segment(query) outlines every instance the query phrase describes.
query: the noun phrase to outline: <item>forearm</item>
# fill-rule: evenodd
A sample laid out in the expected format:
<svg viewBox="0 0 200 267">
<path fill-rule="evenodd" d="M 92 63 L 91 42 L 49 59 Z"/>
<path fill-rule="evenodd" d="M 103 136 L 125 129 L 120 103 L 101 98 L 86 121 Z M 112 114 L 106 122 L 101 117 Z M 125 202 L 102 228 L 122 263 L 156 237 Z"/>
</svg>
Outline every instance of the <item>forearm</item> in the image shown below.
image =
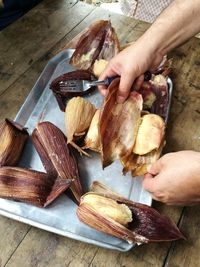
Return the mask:
<svg viewBox="0 0 200 267">
<path fill-rule="evenodd" d="M 164 11 L 140 39 L 144 44 L 148 43 L 148 45 L 153 51 L 162 55 L 166 54 L 168 52 L 179 45 L 183 43 L 200 31 L 200 0 L 174 0 L 170 6 L 164 10 Z"/>
</svg>

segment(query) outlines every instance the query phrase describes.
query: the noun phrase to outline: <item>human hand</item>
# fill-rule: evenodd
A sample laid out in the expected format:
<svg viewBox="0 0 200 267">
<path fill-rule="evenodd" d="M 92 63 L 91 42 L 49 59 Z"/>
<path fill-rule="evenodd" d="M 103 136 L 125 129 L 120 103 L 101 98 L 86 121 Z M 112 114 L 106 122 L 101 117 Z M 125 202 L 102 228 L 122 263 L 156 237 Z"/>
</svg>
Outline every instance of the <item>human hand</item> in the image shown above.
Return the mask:
<svg viewBox="0 0 200 267">
<path fill-rule="evenodd" d="M 156 162 L 149 167 L 149 173 L 145 175 L 143 182 L 143 188 L 150 192 L 152 196 L 155 200 L 163 202 L 170 205 L 191 205 L 195 204 L 200 203 L 200 152 L 190 151 L 181 151 L 167 154 L 162 157 Z"/>
<path fill-rule="evenodd" d="M 123 50 L 112 59 L 109 63 L 104 72 L 100 75 L 99 80 L 103 80 L 108 77 L 112 77 L 117 75 L 121 76 L 120 82 L 117 99 L 117 103 L 123 103 L 128 96 L 132 85 L 135 80 L 134 86 L 136 90 L 140 86 L 144 79 L 144 75 L 143 74 L 145 71 L 155 69 L 161 62 L 163 58 L 162 54 L 157 54 L 153 46 L 149 40 L 149 45 L 144 38 L 139 39 L 139 40 Z M 105 96 L 107 92 L 107 88 L 104 86 L 99 86 L 100 93 Z"/>
</svg>

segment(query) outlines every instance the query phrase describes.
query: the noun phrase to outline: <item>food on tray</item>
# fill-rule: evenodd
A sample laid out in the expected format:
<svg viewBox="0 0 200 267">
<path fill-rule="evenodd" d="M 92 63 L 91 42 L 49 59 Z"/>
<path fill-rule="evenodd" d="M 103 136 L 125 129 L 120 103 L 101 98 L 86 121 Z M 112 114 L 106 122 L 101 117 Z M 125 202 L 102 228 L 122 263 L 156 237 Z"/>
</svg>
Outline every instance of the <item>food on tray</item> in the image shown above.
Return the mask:
<svg viewBox="0 0 200 267">
<path fill-rule="evenodd" d="M 103 185 L 100 188 L 101 193 L 97 192 L 89 192 L 82 196 L 80 204 L 77 210 L 77 216 L 82 222 L 98 230 L 103 232 L 125 240 L 129 242 L 135 242 L 139 244 L 144 243 L 176 240 L 185 238 L 184 237 L 175 224 L 167 217 L 161 215 L 154 209 L 146 205 L 134 202 L 114 193 Z M 99 189 L 95 190 L 96 185 L 99 187 L 99 183 L 92 187 L 95 191 L 99 191 Z"/>
<path fill-rule="evenodd" d="M 104 59 L 98 59 L 100 60 L 95 60 L 93 67 L 93 72 L 96 77 L 99 77 L 103 72 L 105 69 L 108 63 L 108 61 Z"/>
<path fill-rule="evenodd" d="M 24 128 L 19 124 L 9 119 L 6 119 L 0 123 L 0 167 L 3 166 L 15 166 L 18 161 L 24 147 L 25 143 L 28 138 L 29 135 L 26 129 Z"/>
<path fill-rule="evenodd" d="M 58 176 L 63 179 L 73 179 L 73 181 L 69 187 L 71 191 L 77 202 L 79 202 L 80 198 L 83 193 L 81 185 L 79 178 L 78 166 L 75 158 L 72 152 L 71 146 L 67 144 L 67 140 L 61 130 L 56 127 L 56 126 L 49 122 L 43 122 L 38 124 L 32 134 L 32 139 L 35 147 L 48 174 L 56 177 Z"/>
<path fill-rule="evenodd" d="M 67 104 L 65 112 L 65 122 L 67 134 L 67 142 L 76 148 L 81 153 L 88 155 L 85 151 L 82 150 L 79 146 L 75 144 L 74 140 L 75 140 L 79 139 L 85 135 L 91 123 L 91 122 L 96 110 L 95 106 L 88 101 L 81 97 L 73 97 Z"/>
<path fill-rule="evenodd" d="M 120 48 L 119 42 L 116 34 L 114 29 L 111 25 L 111 22 L 106 20 L 100 20 L 93 23 L 83 34 L 80 38 L 76 45 L 76 48 L 69 62 L 78 69 L 91 70 L 96 59 L 97 61 L 102 59 L 108 61 L 115 55 L 119 52 Z"/>
<path fill-rule="evenodd" d="M 71 185 L 72 180 L 63 179 L 63 178 L 53 175 L 49 173 L 47 174 L 42 172 L 16 167 L 0 167 L 0 197 L 14 200 L 21 201 L 40 207 L 46 207 Z"/>
<path fill-rule="evenodd" d="M 97 152 L 100 152 L 101 150 L 100 145 L 100 141 L 98 125 L 100 116 L 100 109 L 97 109 L 93 117 L 89 128 L 85 138 L 84 141 L 84 145 L 83 149 L 89 149 L 93 150 Z"/>
<path fill-rule="evenodd" d="M 162 151 L 163 145 L 162 145 L 158 148 L 160 149 L 156 149 L 148 153 L 143 155 L 139 155 L 132 153 L 128 156 L 121 159 L 121 163 L 122 163 L 124 167 L 123 170 L 123 174 L 125 174 L 129 171 L 131 171 L 133 177 L 143 175 L 148 172 L 147 171 L 148 166 L 155 162 L 160 156 Z"/>
<path fill-rule="evenodd" d="M 87 81 L 95 80 L 95 78 L 93 74 L 89 71 L 85 70 L 78 70 L 70 72 L 61 75 L 52 81 L 50 85 L 50 89 L 52 90 L 54 95 L 56 98 L 60 108 L 63 112 L 64 110 L 65 112 L 66 102 L 69 98 L 75 97 L 73 96 L 78 96 L 86 94 L 94 90 L 94 87 L 92 87 L 86 91 L 82 91 L 70 90 L 66 88 L 65 83 L 66 82 L 70 80 L 89 80 Z"/>
<path fill-rule="evenodd" d="M 166 77 L 163 75 L 160 74 L 156 75 L 152 75 L 152 79 L 148 81 L 144 81 L 141 87 L 138 91 L 143 97 L 144 103 L 144 108 L 148 110 L 152 113 L 159 115 L 165 119 L 166 119 L 169 106 L 169 97 L 167 81 Z"/>
<path fill-rule="evenodd" d="M 165 132 L 165 123 L 163 119 L 159 116 L 155 114 L 147 114 L 143 116 L 142 115 L 135 142 L 133 149 L 133 153 L 140 155 L 143 155 L 148 153 L 154 150 L 155 149 L 159 149 L 159 148 L 163 141 Z"/>
<path fill-rule="evenodd" d="M 149 76 L 143 82 L 139 88 L 135 89 L 133 84 L 131 93 L 127 100 L 122 104 L 117 104 L 116 99 L 119 83 L 119 79 L 115 79 L 110 85 L 108 89 L 108 94 L 105 99 L 100 111 L 98 111 L 94 117 L 95 107 L 90 111 L 92 104 L 86 106 L 86 101 L 81 98 L 74 98 L 69 101 L 66 107 L 66 113 L 65 120 L 67 131 L 68 143 L 77 148 L 80 153 L 89 156 L 84 150 L 90 149 L 101 153 L 102 164 L 103 168 L 111 164 L 114 160 L 119 159 L 123 166 L 123 173 L 131 171 L 133 176 L 147 173 L 147 167 L 158 159 L 165 143 L 164 139 L 165 131 L 165 121 L 167 117 L 169 108 L 169 95 L 166 75 L 170 72 L 172 61 L 165 56 L 161 64 L 153 74 L 148 72 L 144 73 Z M 94 23 L 82 34 L 77 43 L 75 51 L 70 60 L 70 63 L 79 69 L 74 75 L 71 73 L 62 75 L 52 82 L 51 89 L 56 93 L 57 100 L 59 94 L 63 93 L 59 83 L 74 77 L 77 79 L 84 79 L 81 69 L 92 71 L 94 75 L 98 77 L 106 67 L 110 59 L 119 52 L 119 44 L 117 36 L 109 21 L 100 20 Z M 77 144 L 77 140 L 83 137 L 85 138 L 82 148 Z M 94 78 L 89 71 L 90 80 Z M 96 116 L 100 112 L 99 119 Z"/>
<path fill-rule="evenodd" d="M 135 142 L 132 153 L 125 157 L 121 158 L 121 161 L 124 167 L 123 172 L 125 175 L 129 171 L 131 171 L 133 176 L 144 175 L 147 171 L 147 167 L 158 159 L 161 153 L 164 144 L 165 128 L 165 123 L 163 119 L 159 116 L 155 114 L 147 114 L 143 116 L 142 115 Z"/>
<path fill-rule="evenodd" d="M 115 79 L 109 87 L 109 91 L 105 99 L 100 118 L 99 127 L 100 139 L 101 143 L 102 163 L 103 167 L 110 165 L 114 160 L 124 158 L 132 153 L 140 121 L 141 114 L 143 101 L 141 95 L 134 91 L 130 95 L 128 99 L 122 104 L 117 104 L 116 99 L 119 83 L 119 79 Z"/>
</svg>

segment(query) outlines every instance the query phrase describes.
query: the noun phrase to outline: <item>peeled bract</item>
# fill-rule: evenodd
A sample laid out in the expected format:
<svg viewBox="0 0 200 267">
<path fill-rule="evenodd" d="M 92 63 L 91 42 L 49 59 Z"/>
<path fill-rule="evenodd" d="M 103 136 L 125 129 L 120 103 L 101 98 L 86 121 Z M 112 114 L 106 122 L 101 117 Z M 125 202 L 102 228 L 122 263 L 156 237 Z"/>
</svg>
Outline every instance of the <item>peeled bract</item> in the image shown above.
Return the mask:
<svg viewBox="0 0 200 267">
<path fill-rule="evenodd" d="M 108 94 L 105 99 L 100 118 L 99 126 L 102 154 L 102 161 L 103 167 L 105 167 L 112 163 L 114 160 L 119 159 L 128 155 L 132 152 L 139 125 L 142 108 L 142 96 L 136 92 L 132 92 L 127 100 L 122 104 L 118 104 L 116 101 L 117 94 L 119 83 L 119 79 L 115 79 L 110 85 Z"/>
<path fill-rule="evenodd" d="M 159 148 L 163 140 L 165 132 L 165 123 L 161 117 L 155 114 L 146 114 L 148 115 L 144 115 L 141 119 L 141 121 L 137 134 L 133 150 L 133 153 L 140 155 L 143 155 L 148 153 L 155 149 Z"/>
<path fill-rule="evenodd" d="M 70 189 L 78 203 L 83 192 L 82 189 L 81 184 L 79 179 L 79 175 L 77 163 L 75 158 L 69 145 L 67 145 L 67 140 L 62 131 L 50 122 L 42 122 L 37 125 L 33 132 L 32 137 L 33 142 L 35 147 L 37 151 L 48 174 L 61 177 L 63 179 L 70 180 L 74 179 L 70 186 Z"/>
</svg>

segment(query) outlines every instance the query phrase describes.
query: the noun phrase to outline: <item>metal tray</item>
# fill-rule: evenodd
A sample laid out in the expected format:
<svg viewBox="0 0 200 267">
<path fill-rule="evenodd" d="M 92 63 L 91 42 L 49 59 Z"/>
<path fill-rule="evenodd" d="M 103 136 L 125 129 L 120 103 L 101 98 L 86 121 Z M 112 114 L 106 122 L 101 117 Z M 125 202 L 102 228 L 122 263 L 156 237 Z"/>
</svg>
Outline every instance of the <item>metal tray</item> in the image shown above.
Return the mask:
<svg viewBox="0 0 200 267">
<path fill-rule="evenodd" d="M 23 203 L 2 199 L 0 197 L 0 214 L 7 217 L 14 219 L 51 232 L 64 236 L 85 242 L 106 248 L 124 251 L 130 250 L 134 245 L 95 230 L 80 222 L 76 215 L 76 204 L 65 194 L 63 194 L 47 208 L 39 208 Z M 60 111 L 55 98 L 49 88 L 50 82 L 56 77 L 66 72 L 72 71 L 73 68 L 68 62 L 73 52 L 72 48 L 63 51 L 50 60 L 31 91 L 25 102 L 18 113 L 15 120 L 28 128 L 30 135 L 39 121 L 50 121 L 60 128 L 65 133 L 64 120 L 64 113 Z M 100 180 L 118 193 L 132 200 L 146 204 L 151 206 L 152 202 L 150 194 L 143 190 L 141 183 L 143 177 L 137 177 L 133 179 L 129 173 L 125 176 L 121 175 L 122 167 L 119 162 L 115 162 L 103 171 L 101 166 L 100 157 L 96 153 L 92 153 L 92 158 L 82 157 L 77 155 L 81 181 L 83 186 L 84 192 L 88 191 L 89 186 L 93 180 Z M 44 170 L 42 163 L 31 142 L 30 138 L 24 150 L 19 166 L 26 167 L 37 170 Z M 89 99 L 96 107 L 100 106 L 103 100 L 97 90 L 84 98 Z M 169 79 L 170 97 L 172 90 L 172 84 Z"/>
</svg>

